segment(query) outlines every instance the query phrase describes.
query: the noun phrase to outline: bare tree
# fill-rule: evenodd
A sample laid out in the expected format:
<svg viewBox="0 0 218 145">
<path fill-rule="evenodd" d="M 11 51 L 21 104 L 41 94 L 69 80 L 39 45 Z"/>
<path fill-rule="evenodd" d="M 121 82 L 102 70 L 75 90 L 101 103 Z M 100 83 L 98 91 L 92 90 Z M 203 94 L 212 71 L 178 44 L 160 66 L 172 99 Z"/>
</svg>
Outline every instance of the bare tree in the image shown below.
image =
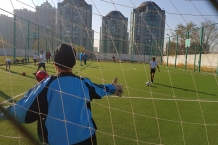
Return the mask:
<svg viewBox="0 0 218 145">
<path fill-rule="evenodd" d="M 201 26 L 204 27 L 203 36 L 203 52 L 206 53 L 213 53 L 218 52 L 218 24 L 215 24 L 215 22 L 211 20 L 207 19 L 204 20 L 206 21 L 201 22 Z"/>
<path fill-rule="evenodd" d="M 193 30 L 197 28 L 195 23 L 191 22 L 190 22 L 185 25 L 181 24 L 183 23 L 178 24 L 173 33 L 172 32 L 173 38 L 174 43 L 176 40 L 176 36 L 178 36 L 178 40 L 179 46 L 178 54 L 185 54 L 185 41 L 187 38 L 187 34 L 188 36 L 187 32 L 191 32 Z M 191 37 L 194 35 L 196 35 L 196 33 L 192 33 L 188 35 Z M 189 50 L 190 52 L 192 51 L 190 49 L 192 49 L 193 48 L 190 48 Z M 196 38 L 195 36 L 194 38 Z"/>
</svg>

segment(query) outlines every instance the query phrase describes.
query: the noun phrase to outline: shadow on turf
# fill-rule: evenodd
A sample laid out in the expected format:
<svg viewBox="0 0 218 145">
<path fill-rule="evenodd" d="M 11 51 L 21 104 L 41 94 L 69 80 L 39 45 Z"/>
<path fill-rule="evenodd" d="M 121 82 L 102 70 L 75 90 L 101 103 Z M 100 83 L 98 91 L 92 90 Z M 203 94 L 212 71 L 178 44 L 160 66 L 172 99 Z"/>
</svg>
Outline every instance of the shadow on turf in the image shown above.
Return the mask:
<svg viewBox="0 0 218 145">
<path fill-rule="evenodd" d="M 88 68 L 101 68 L 98 66 L 91 66 Z"/>
<path fill-rule="evenodd" d="M 173 88 L 182 90 L 192 92 L 196 92 L 196 90 L 191 90 L 183 88 L 173 86 L 174 87 Z M 201 93 L 206 95 L 217 96 L 217 94 L 213 94 L 199 91 L 197 91 L 197 93 Z M 157 85 L 164 86 L 165 87 L 172 88 L 172 86 L 166 85 L 165 84 L 155 83 Z"/>
<path fill-rule="evenodd" d="M 158 88 L 155 86 L 149 86 L 152 88 Z"/>
<path fill-rule="evenodd" d="M 14 101 L 8 99 L 11 99 L 11 97 L 4 93 L 5 92 L 0 91 L 0 97 L 1 97 L 6 100 L 9 100 L 8 102 L 12 103 Z"/>
<path fill-rule="evenodd" d="M 11 71 L 10 72 L 10 73 L 19 75 L 23 75 L 22 74 L 17 72 Z M 26 75 L 25 77 L 33 78 L 34 77 L 28 76 Z M 4 70 L 5 72 L 5 69 L 0 67 L 0 69 Z"/>
<path fill-rule="evenodd" d="M 87 68 L 91 68 L 89 66 L 94 62 L 90 62 L 92 63 L 87 64 L 86 68 L 85 66 L 81 69 L 79 70 L 81 71 Z M 79 73 L 78 72 L 78 71 L 74 73 L 75 74 Z"/>
</svg>

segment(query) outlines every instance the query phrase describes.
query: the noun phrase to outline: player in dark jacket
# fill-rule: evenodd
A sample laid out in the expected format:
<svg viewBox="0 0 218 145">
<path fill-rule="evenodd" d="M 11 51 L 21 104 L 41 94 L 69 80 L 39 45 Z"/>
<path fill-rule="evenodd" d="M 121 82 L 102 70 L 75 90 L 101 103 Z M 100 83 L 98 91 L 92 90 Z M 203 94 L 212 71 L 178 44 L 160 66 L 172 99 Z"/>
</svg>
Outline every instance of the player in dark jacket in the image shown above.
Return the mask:
<svg viewBox="0 0 218 145">
<path fill-rule="evenodd" d="M 94 99 L 100 99 L 104 96 L 114 94 L 118 96 L 121 96 L 123 92 L 122 85 L 117 84 L 117 78 L 110 84 L 99 85 L 92 83 L 90 79 L 86 78 L 78 77 L 72 73 L 72 69 L 76 62 L 75 58 L 76 52 L 70 45 L 62 44 L 54 51 L 54 64 L 58 74 L 46 78 L 34 87 L 28 91 L 22 99 L 14 105 L 7 108 L 7 111 L 17 119 L 21 123 L 30 123 L 38 121 L 38 134 L 40 141 L 44 142 L 50 145 L 96 145 L 97 143 L 95 133 L 97 128 L 93 119 L 92 118 L 91 107 L 90 102 Z M 1 119 L 6 119 L 3 113 L 0 116 Z"/>
</svg>

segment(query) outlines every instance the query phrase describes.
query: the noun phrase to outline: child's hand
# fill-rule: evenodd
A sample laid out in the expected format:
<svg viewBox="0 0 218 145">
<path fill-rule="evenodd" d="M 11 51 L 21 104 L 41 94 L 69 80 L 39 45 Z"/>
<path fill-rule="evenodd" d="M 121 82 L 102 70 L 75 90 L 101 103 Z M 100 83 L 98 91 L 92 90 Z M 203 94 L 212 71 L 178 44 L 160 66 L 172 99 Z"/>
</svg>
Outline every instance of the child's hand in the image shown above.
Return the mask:
<svg viewBox="0 0 218 145">
<path fill-rule="evenodd" d="M 121 84 L 117 84 L 117 80 L 119 79 L 115 78 L 114 79 L 112 82 L 112 85 L 114 85 L 116 89 L 115 93 L 113 93 L 117 96 L 121 97 L 123 93 L 123 86 Z"/>
</svg>

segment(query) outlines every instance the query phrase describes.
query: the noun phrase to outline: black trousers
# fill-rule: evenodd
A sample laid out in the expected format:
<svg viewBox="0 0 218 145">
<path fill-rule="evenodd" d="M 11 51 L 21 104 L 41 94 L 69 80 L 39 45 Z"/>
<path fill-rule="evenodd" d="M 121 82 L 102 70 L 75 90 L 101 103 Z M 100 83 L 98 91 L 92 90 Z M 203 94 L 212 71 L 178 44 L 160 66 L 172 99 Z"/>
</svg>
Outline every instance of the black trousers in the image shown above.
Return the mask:
<svg viewBox="0 0 218 145">
<path fill-rule="evenodd" d="M 97 145 L 97 141 L 95 133 L 93 136 L 79 143 L 75 144 L 72 145 Z"/>
<path fill-rule="evenodd" d="M 84 58 L 84 63 L 86 66 L 86 60 Z"/>
</svg>

